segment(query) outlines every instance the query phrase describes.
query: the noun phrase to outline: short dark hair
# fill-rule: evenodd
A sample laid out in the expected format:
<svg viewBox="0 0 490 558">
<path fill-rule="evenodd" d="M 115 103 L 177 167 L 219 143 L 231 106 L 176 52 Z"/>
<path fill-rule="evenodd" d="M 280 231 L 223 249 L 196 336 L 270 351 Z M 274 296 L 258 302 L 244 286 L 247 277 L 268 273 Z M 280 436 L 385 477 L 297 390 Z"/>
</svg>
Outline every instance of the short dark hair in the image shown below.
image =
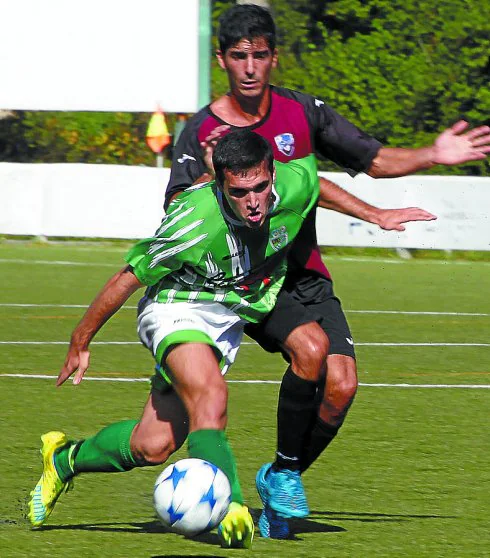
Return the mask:
<svg viewBox="0 0 490 558">
<path fill-rule="evenodd" d="M 264 138 L 249 130 L 239 130 L 230 132 L 219 140 L 214 150 L 212 159 L 215 172 L 216 182 L 219 188 L 223 188 L 225 178 L 224 175 L 225 170 L 230 171 L 233 175 L 238 175 L 258 166 L 265 160 L 272 176 L 274 166 L 272 145 Z"/>
<path fill-rule="evenodd" d="M 218 39 L 220 51 L 225 54 L 228 49 L 238 43 L 243 39 L 247 39 L 251 41 L 256 38 L 263 37 L 271 51 L 274 51 L 276 44 L 276 28 L 272 17 L 269 11 L 262 7 L 251 4 L 236 5 L 223 13 L 219 20 L 219 26 Z"/>
</svg>

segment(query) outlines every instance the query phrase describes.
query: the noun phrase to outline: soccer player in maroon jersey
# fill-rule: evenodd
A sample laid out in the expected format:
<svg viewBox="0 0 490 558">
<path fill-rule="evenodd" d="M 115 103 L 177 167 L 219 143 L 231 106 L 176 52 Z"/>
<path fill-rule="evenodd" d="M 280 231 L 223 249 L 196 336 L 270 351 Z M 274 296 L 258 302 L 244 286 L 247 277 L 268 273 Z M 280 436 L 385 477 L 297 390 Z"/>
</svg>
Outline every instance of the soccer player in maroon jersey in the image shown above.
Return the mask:
<svg viewBox="0 0 490 558">
<path fill-rule="evenodd" d="M 318 98 L 270 84 L 270 75 L 278 60 L 274 22 L 268 11 L 256 5 L 238 5 L 225 12 L 220 20 L 218 62 L 228 75 L 230 92 L 205 107 L 190 119 L 175 149 L 166 202 L 201 176 L 213 170 L 209 168 L 209 155 L 218 137 L 230 129 L 249 128 L 268 139 L 272 145 L 276 160 L 286 161 L 312 153 L 335 162 L 353 176 L 362 171 L 375 178 L 402 176 L 432 167 L 437 164 L 452 165 L 485 158 L 490 149 L 490 127 L 482 126 L 468 131 L 468 124 L 463 120 L 441 133 L 432 146 L 415 149 L 385 147 L 378 141 L 359 129 Z M 305 516 L 308 511 L 300 476 L 333 440 L 342 424 L 356 393 L 357 381 L 354 343 L 338 298 L 334 295 L 331 277 L 322 261 L 316 241 L 315 214 L 313 210 L 290 256 L 288 279 L 274 310 L 261 326 L 247 329 L 247 333 L 268 350 L 282 351 L 290 363 L 281 385 L 278 408 L 278 443 L 275 463 L 262 466 L 257 475 L 257 488 L 265 506 L 258 525 L 263 536 L 277 538 L 288 537 L 288 524 L 279 501 L 285 500 L 288 510 L 297 501 L 298 516 Z M 328 181 L 321 179 L 320 206 L 339 211 L 376 224 L 387 230 L 403 230 L 403 222 L 435 219 L 433 215 L 418 208 L 380 209 L 365 203 Z M 311 326 L 317 321 L 328 336 L 330 347 L 326 362 L 326 384 L 320 387 L 311 370 L 317 370 L 317 359 L 322 357 L 326 343 Z"/>
</svg>

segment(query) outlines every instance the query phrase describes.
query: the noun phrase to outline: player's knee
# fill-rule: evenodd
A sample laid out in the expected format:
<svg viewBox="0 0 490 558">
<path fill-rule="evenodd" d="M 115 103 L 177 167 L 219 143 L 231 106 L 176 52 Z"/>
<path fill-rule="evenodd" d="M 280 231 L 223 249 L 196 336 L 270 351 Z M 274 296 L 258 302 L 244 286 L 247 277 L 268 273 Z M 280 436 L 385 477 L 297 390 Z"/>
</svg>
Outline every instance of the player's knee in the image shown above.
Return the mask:
<svg viewBox="0 0 490 558">
<path fill-rule="evenodd" d="M 358 384 L 357 377 L 348 376 L 341 381 L 338 385 L 336 389 L 337 394 L 337 398 L 341 407 L 350 406 L 357 392 Z"/>
<path fill-rule="evenodd" d="M 323 401 L 322 401 L 319 412 L 321 418 L 326 422 L 330 424 L 340 426 L 343 422 L 354 399 L 357 391 L 358 384 L 355 361 L 353 358 L 342 355 L 331 355 L 327 362 L 327 378 Z"/>
<path fill-rule="evenodd" d="M 166 436 L 159 433 L 158 435 L 148 436 L 138 432 L 138 425 L 135 429 L 131 442 L 131 451 L 133 458 L 137 464 L 141 466 L 154 465 L 158 465 L 166 462 L 171 455 L 178 449 L 177 445 L 173 436 Z"/>
<path fill-rule="evenodd" d="M 290 353 L 292 368 L 297 375 L 305 379 L 312 381 L 318 381 L 324 373 L 329 346 L 328 338 L 320 328 L 316 329 L 310 334 L 303 336 L 300 346 L 293 349 Z"/>
<path fill-rule="evenodd" d="M 340 381 L 330 386 L 325 395 L 320 407 L 319 414 L 322 419 L 327 423 L 339 426 L 342 424 L 354 400 L 357 390 L 357 380 L 354 378 L 345 378 Z"/>
<path fill-rule="evenodd" d="M 330 399 L 336 401 L 343 401 L 345 405 L 354 398 L 357 392 L 358 384 L 356 362 L 354 358 L 346 355 L 333 354 L 328 357 L 327 362 L 327 379 L 325 391 L 325 395 L 326 399 Z"/>
</svg>

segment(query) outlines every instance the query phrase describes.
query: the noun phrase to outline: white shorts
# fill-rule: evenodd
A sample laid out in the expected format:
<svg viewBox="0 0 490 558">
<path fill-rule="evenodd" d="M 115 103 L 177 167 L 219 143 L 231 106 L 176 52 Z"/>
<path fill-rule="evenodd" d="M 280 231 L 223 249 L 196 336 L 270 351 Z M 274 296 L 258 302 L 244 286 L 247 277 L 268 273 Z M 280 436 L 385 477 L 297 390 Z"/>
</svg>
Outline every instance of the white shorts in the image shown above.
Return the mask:
<svg viewBox="0 0 490 558">
<path fill-rule="evenodd" d="M 138 334 L 143 344 L 152 352 L 158 365 L 162 363 L 168 351 L 172 346 L 184 343 L 205 343 L 216 349 L 223 376 L 234 361 L 242 339 L 244 322 L 238 315 L 219 303 L 213 301 L 160 303 L 145 297 L 140 302 L 138 308 Z"/>
</svg>

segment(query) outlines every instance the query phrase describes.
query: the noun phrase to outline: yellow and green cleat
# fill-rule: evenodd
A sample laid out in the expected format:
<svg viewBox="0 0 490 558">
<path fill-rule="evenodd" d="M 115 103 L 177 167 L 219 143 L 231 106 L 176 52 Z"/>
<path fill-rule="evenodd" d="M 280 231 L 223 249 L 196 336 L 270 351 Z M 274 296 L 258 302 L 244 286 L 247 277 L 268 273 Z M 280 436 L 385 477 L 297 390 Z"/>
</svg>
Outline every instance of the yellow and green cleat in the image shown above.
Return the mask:
<svg viewBox="0 0 490 558">
<path fill-rule="evenodd" d="M 45 434 L 41 437 L 42 444 L 41 453 L 43 460 L 43 471 L 42 475 L 34 489 L 30 494 L 31 498 L 29 504 L 28 518 L 34 527 L 38 527 L 42 525 L 54 509 L 56 502 L 61 494 L 73 488 L 73 480 L 63 481 L 60 477 L 54 465 L 54 455 L 56 450 L 68 443 L 65 433 L 56 431 L 52 431 Z"/>
<path fill-rule="evenodd" d="M 218 529 L 218 534 L 221 542 L 221 546 L 225 548 L 250 548 L 254 537 L 254 523 L 247 507 L 236 502 L 232 502 L 225 517 L 221 522 Z"/>
</svg>

